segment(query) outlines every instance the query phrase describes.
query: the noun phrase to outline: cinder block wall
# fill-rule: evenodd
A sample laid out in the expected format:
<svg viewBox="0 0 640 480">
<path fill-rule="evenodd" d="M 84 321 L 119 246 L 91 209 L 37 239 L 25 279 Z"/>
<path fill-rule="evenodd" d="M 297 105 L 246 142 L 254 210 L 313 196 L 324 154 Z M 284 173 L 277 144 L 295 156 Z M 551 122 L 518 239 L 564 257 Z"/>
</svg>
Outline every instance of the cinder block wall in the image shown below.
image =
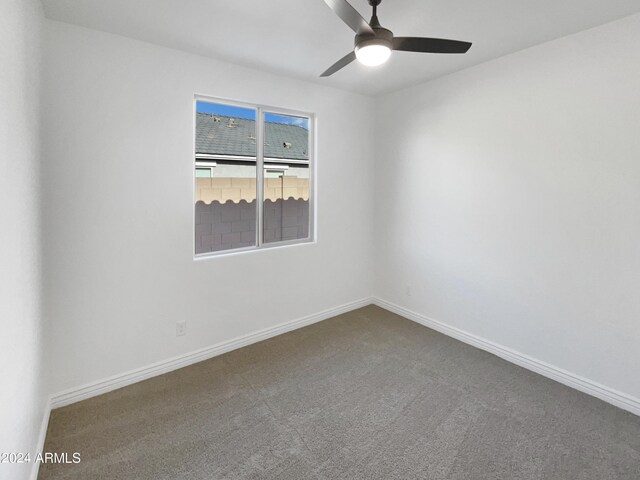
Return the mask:
<svg viewBox="0 0 640 480">
<path fill-rule="evenodd" d="M 264 242 L 284 241 L 309 237 L 309 204 L 308 200 L 290 198 L 286 200 L 279 199 L 274 201 L 266 200 L 264 206 Z"/>
<path fill-rule="evenodd" d="M 237 204 L 230 200 L 223 203 L 215 200 L 208 204 L 203 201 L 198 201 L 195 206 L 195 253 L 199 254 L 208 252 L 253 246 L 256 238 L 256 199 L 250 202 L 241 199 Z M 309 236 L 309 200 L 291 198 L 284 200 L 280 198 L 274 201 L 267 199 L 264 205 L 264 242 L 272 242 L 305 238 Z"/>
<path fill-rule="evenodd" d="M 208 203 L 213 201 L 224 202 L 228 200 L 235 202 L 243 200 L 250 202 L 256 199 L 256 178 L 228 177 L 214 177 L 212 178 L 196 178 L 195 201 L 201 201 Z M 265 179 L 265 186 L 264 197 L 274 201 L 284 198 L 301 198 L 308 201 L 309 195 L 309 179 L 292 176 Z"/>
</svg>

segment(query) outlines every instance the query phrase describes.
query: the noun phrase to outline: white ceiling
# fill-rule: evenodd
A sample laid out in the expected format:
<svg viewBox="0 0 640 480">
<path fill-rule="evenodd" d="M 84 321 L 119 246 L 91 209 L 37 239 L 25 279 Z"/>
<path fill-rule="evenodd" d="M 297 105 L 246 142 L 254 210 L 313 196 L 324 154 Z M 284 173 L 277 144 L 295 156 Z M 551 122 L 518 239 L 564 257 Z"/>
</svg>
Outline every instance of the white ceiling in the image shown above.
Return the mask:
<svg viewBox="0 0 640 480">
<path fill-rule="evenodd" d="M 384 0 L 379 8 L 378 15 L 382 25 L 390 29 L 398 36 L 428 36 L 472 41 L 474 45 L 466 55 L 441 55 L 395 52 L 389 62 L 381 67 L 369 68 L 353 63 L 330 78 L 319 78 L 319 74 L 349 51 L 353 44 L 353 32 L 320 0 L 42 0 L 48 18 L 75 24 L 272 72 L 375 96 L 429 80 L 537 44 L 614 20 L 640 11 L 639 0 Z M 366 0 L 350 0 L 368 21 L 371 10 Z"/>
</svg>

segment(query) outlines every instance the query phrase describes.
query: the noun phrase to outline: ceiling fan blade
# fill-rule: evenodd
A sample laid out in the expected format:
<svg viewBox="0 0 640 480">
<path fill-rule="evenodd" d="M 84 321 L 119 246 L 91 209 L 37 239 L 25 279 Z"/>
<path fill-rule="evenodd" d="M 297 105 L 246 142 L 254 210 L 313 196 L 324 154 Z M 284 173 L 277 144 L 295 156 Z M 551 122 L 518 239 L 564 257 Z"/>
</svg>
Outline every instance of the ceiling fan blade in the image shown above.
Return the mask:
<svg viewBox="0 0 640 480">
<path fill-rule="evenodd" d="M 462 54 L 468 51 L 472 44 L 468 42 L 452 40 L 433 38 L 407 37 L 395 37 L 393 40 L 393 46 L 394 50 L 415 52 L 453 54 Z"/>
<path fill-rule="evenodd" d="M 327 5 L 356 33 L 362 33 L 364 32 L 374 34 L 373 30 L 368 23 L 358 12 L 358 11 L 345 0 L 324 0 Z"/>
<path fill-rule="evenodd" d="M 324 72 L 321 75 L 321 77 L 326 77 L 331 75 L 335 73 L 355 60 L 356 56 L 354 50 L 339 60 Z"/>
</svg>

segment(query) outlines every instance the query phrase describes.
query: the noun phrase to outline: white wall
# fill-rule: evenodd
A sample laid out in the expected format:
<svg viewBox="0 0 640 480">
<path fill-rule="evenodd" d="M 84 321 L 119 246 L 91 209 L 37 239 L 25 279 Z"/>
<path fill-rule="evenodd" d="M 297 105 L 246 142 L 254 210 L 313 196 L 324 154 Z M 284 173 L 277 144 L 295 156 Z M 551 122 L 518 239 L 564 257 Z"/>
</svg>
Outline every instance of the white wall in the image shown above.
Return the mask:
<svg viewBox="0 0 640 480">
<path fill-rule="evenodd" d="M 371 295 L 373 150 L 371 146 L 373 101 L 366 97 L 264 73 L 104 33 L 47 20 L 44 101 L 44 198 L 45 305 L 52 322 L 52 375 L 54 392 L 120 373 L 363 298 Z M 317 113 L 318 126 L 317 177 L 318 243 L 193 261 L 193 100 L 194 92 Z M 357 205 L 362 214 L 356 223 L 342 205 Z M 187 336 L 175 337 L 176 321 L 187 320 Z M 97 191 L 93 179 L 101 179 Z"/>
<path fill-rule="evenodd" d="M 640 14 L 549 43 L 381 98 L 377 110 L 377 171 L 385 173 L 376 177 L 376 295 L 408 309 L 508 347 L 640 399 L 640 165 Z"/>
<path fill-rule="evenodd" d="M 44 326 L 42 321 L 40 303 L 41 271 L 40 256 L 39 129 L 39 87 L 43 14 L 38 0 L 5 0 L 0 5 L 0 406 L 0 452 L 30 452 L 34 454 L 44 410 L 46 387 L 41 369 L 44 349 L 43 342 Z M 28 477 L 31 465 L 16 465 L 0 464 L 0 478 L 15 480 Z"/>
</svg>

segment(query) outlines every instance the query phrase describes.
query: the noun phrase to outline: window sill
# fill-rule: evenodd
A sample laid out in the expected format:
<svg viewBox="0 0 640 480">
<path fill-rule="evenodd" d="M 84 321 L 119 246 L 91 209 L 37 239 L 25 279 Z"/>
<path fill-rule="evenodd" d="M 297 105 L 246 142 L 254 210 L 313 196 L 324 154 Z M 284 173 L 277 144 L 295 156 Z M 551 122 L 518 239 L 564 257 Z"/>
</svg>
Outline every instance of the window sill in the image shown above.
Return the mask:
<svg viewBox="0 0 640 480">
<path fill-rule="evenodd" d="M 251 253 L 268 251 L 277 249 L 316 244 L 317 240 L 311 238 L 304 240 L 295 240 L 276 242 L 263 245 L 259 247 L 250 247 L 216 251 L 199 254 L 193 256 L 193 261 L 202 261 L 210 259 Z"/>
</svg>

